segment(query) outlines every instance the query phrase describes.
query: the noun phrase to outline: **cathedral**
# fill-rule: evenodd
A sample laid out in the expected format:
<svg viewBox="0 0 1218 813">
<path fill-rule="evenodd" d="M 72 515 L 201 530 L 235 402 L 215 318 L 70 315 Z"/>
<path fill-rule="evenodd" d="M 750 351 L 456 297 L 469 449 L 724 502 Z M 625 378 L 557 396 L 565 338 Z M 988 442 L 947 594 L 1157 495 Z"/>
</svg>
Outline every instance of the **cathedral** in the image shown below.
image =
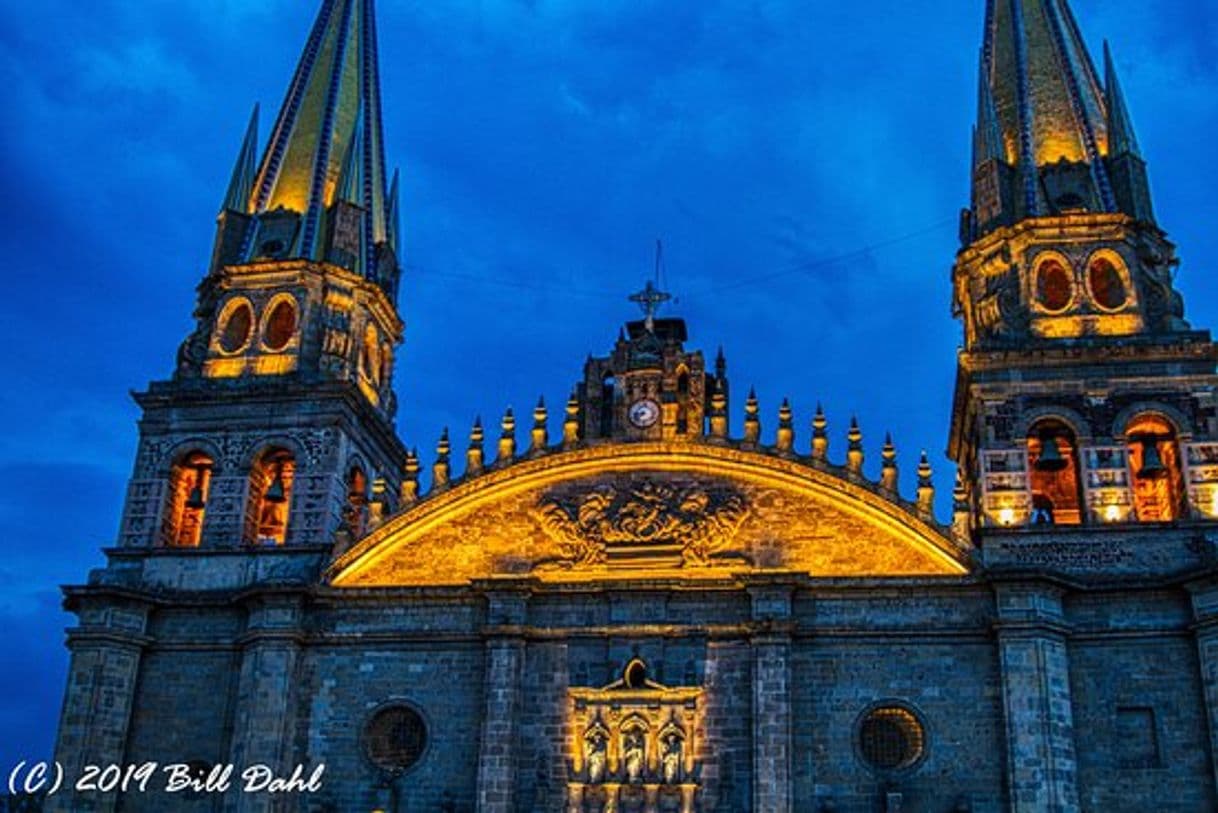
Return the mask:
<svg viewBox="0 0 1218 813">
<path fill-rule="evenodd" d="M 606 353 L 586 359 L 566 402 L 470 428 L 420 457 L 395 432 L 394 355 L 403 337 L 399 180 L 386 169 L 374 0 L 324 0 L 266 142 L 251 120 L 220 210 L 212 255 L 171 376 L 139 392 L 139 444 L 116 543 L 83 583 L 65 588 L 71 662 L 55 752 L 71 782 L 45 802 L 52 811 L 295 811 L 351 813 L 926 813 L 1215 811 L 1218 800 L 1218 354 L 1208 332 L 1190 327 L 1174 282 L 1175 248 L 1156 220 L 1145 162 L 1110 54 L 1090 54 L 1067 0 L 986 0 L 969 200 L 950 279 L 955 314 L 964 328 L 947 446 L 958 471 L 949 522 L 935 517 L 931 464 L 921 457 L 916 494 L 900 494 L 893 444 L 878 447 L 879 480 L 865 476 L 863 433 L 782 406 L 771 415 L 730 383 L 725 359 L 689 346 L 686 327 L 654 284 L 634 296 L 638 319 L 605 327 Z M 279 784 L 241 782 L 250 766 L 263 766 Z"/>
</svg>

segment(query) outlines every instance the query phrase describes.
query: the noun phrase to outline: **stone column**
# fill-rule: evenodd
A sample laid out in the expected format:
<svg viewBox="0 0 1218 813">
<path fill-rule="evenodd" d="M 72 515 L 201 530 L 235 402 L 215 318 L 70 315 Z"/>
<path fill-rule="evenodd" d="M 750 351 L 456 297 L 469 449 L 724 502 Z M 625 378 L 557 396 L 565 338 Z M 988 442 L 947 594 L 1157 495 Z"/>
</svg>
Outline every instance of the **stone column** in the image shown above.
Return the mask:
<svg viewBox="0 0 1218 813">
<path fill-rule="evenodd" d="M 90 813 L 116 810 L 117 793 L 74 793 L 72 787 L 85 764 L 122 764 L 125 756 L 143 649 L 151 642 L 145 633 L 150 606 L 128 600 L 82 594 L 69 595 L 69 606 L 79 617 L 80 625 L 69 631 L 68 646 L 71 654 L 67 685 L 55 756 L 64 769 L 65 783 L 59 793 L 47 799 L 45 810 L 51 813 Z"/>
<path fill-rule="evenodd" d="M 1208 581 L 1189 585 L 1195 619 L 1194 633 L 1198 652 L 1201 682 L 1206 709 L 1206 719 L 1211 747 L 1211 781 L 1218 789 L 1218 582 Z"/>
<path fill-rule="evenodd" d="M 1063 590 L 1044 582 L 996 583 L 997 631 L 1007 736 L 1007 773 L 1012 813 L 1076 813 L 1080 810 L 1077 777 L 1066 625 L 1062 606 Z"/>
<path fill-rule="evenodd" d="M 271 795 L 264 793 L 241 793 L 239 787 L 240 772 L 252 765 L 263 763 L 282 776 L 295 765 L 296 755 L 292 746 L 298 663 L 301 643 L 302 597 L 297 594 L 264 594 L 250 599 L 247 631 L 239 642 L 243 647 L 229 760 L 235 766 L 233 790 L 226 795 L 224 810 L 239 813 L 270 811 L 277 802 Z"/>
<path fill-rule="evenodd" d="M 488 591 L 488 623 L 484 633 L 486 637 L 486 663 L 485 698 L 478 767 L 477 810 L 481 813 L 514 813 L 515 753 L 521 702 L 521 676 L 525 654 L 523 627 L 527 617 L 527 594 L 524 590 L 496 587 Z"/>
<path fill-rule="evenodd" d="M 792 730 L 790 664 L 792 620 L 792 586 L 777 584 L 755 584 L 750 589 L 752 600 L 752 634 L 753 810 L 769 813 L 792 813 Z"/>
</svg>

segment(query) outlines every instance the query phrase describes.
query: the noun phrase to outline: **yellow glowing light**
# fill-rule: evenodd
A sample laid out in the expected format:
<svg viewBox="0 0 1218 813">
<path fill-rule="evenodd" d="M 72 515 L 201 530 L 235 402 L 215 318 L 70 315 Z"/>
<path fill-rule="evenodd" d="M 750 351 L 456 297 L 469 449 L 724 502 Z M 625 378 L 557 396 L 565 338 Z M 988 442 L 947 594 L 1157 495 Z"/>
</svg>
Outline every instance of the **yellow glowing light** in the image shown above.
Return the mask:
<svg viewBox="0 0 1218 813">
<path fill-rule="evenodd" d="M 1211 500 L 1209 508 L 1209 513 L 1211 518 L 1218 518 L 1218 489 L 1211 491 Z"/>
<path fill-rule="evenodd" d="M 722 578 L 755 569 L 792 571 L 824 576 L 964 575 L 969 571 L 969 555 L 944 534 L 903 507 L 843 479 L 796 462 L 759 453 L 702 444 L 663 443 L 611 444 L 550 453 L 492 470 L 429 496 L 387 521 L 331 566 L 327 580 L 335 587 L 367 587 L 424 584 L 462 584 L 474 579 L 523 576 L 550 581 L 589 581 L 621 577 L 623 573 L 690 580 Z M 684 566 L 679 549 L 675 557 L 640 557 L 602 562 L 578 560 L 537 518 L 537 508 L 554 489 L 589 488 L 615 476 L 641 474 L 663 481 L 696 480 L 720 488 L 729 486 L 744 496 L 748 511 L 729 545 L 701 566 Z M 640 554 L 651 551 L 640 541 Z"/>
<path fill-rule="evenodd" d="M 1002 526 L 1010 526 L 1014 524 L 1016 515 L 1014 509 L 1010 507 L 1004 507 L 999 512 L 999 521 Z"/>
<path fill-rule="evenodd" d="M 1106 507 L 1104 517 L 1107 522 L 1118 522 L 1121 518 L 1121 511 L 1118 505 L 1113 504 Z"/>
</svg>

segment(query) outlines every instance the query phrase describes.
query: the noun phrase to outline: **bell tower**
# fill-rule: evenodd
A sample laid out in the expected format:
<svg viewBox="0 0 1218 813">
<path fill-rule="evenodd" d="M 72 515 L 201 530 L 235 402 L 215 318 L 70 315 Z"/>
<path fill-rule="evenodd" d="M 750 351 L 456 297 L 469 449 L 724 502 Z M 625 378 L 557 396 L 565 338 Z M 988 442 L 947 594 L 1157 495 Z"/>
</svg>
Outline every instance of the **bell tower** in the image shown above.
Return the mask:
<svg viewBox="0 0 1218 813">
<path fill-rule="evenodd" d="M 978 113 L 974 134 L 972 201 L 961 217 L 961 248 L 953 271 L 954 313 L 964 324 L 964 346 L 960 354 L 949 450 L 964 474 L 957 510 L 975 531 L 993 527 L 1058 526 L 1122 527 L 1132 523 L 1184 522 L 1218 517 L 1218 423 L 1215 418 L 1215 347 L 1208 332 L 1190 329 L 1174 278 L 1179 264 L 1174 247 L 1155 219 L 1146 169 L 1111 53 L 1105 45 L 1102 82 L 1066 0 L 988 0 L 981 60 Z"/>
<path fill-rule="evenodd" d="M 643 309 L 644 319 L 628 322 L 609 356 L 587 359 L 583 381 L 577 387 L 575 396 L 582 417 L 581 438 L 586 439 L 682 440 L 703 437 L 708 419 L 721 421 L 726 434 L 727 398 L 726 364 L 720 351 L 713 374 L 708 373 L 701 351 L 687 352 L 684 346 L 687 336 L 684 319 L 656 318 L 660 306 L 672 298 L 649 282 L 643 290 L 629 298 Z"/>
<path fill-rule="evenodd" d="M 142 408 L 139 452 L 122 521 L 121 544 L 126 547 L 222 547 L 329 544 L 339 530 L 361 534 L 375 498 L 392 508 L 406 454 L 394 431 L 393 356 L 404 330 L 396 306 L 398 280 L 397 178 L 386 181 L 373 0 L 324 0 L 261 158 L 258 152 L 258 108 L 253 111 L 220 212 L 211 264 L 198 289 L 194 330 L 181 345 L 172 379 L 154 383 L 135 397 Z"/>
</svg>

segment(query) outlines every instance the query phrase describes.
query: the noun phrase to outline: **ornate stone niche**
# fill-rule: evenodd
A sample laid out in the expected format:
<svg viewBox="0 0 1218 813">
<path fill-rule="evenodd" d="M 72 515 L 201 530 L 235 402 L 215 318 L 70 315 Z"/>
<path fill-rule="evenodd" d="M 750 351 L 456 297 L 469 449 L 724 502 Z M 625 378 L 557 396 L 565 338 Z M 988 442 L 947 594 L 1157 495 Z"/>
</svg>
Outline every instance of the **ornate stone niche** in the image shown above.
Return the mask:
<svg viewBox="0 0 1218 813">
<path fill-rule="evenodd" d="M 701 687 L 668 687 L 648 679 L 646 663 L 636 657 L 627 664 L 620 679 L 602 688 L 573 688 L 569 689 L 570 751 L 567 813 L 696 813 L 701 771 L 696 734 L 701 708 Z"/>
</svg>

